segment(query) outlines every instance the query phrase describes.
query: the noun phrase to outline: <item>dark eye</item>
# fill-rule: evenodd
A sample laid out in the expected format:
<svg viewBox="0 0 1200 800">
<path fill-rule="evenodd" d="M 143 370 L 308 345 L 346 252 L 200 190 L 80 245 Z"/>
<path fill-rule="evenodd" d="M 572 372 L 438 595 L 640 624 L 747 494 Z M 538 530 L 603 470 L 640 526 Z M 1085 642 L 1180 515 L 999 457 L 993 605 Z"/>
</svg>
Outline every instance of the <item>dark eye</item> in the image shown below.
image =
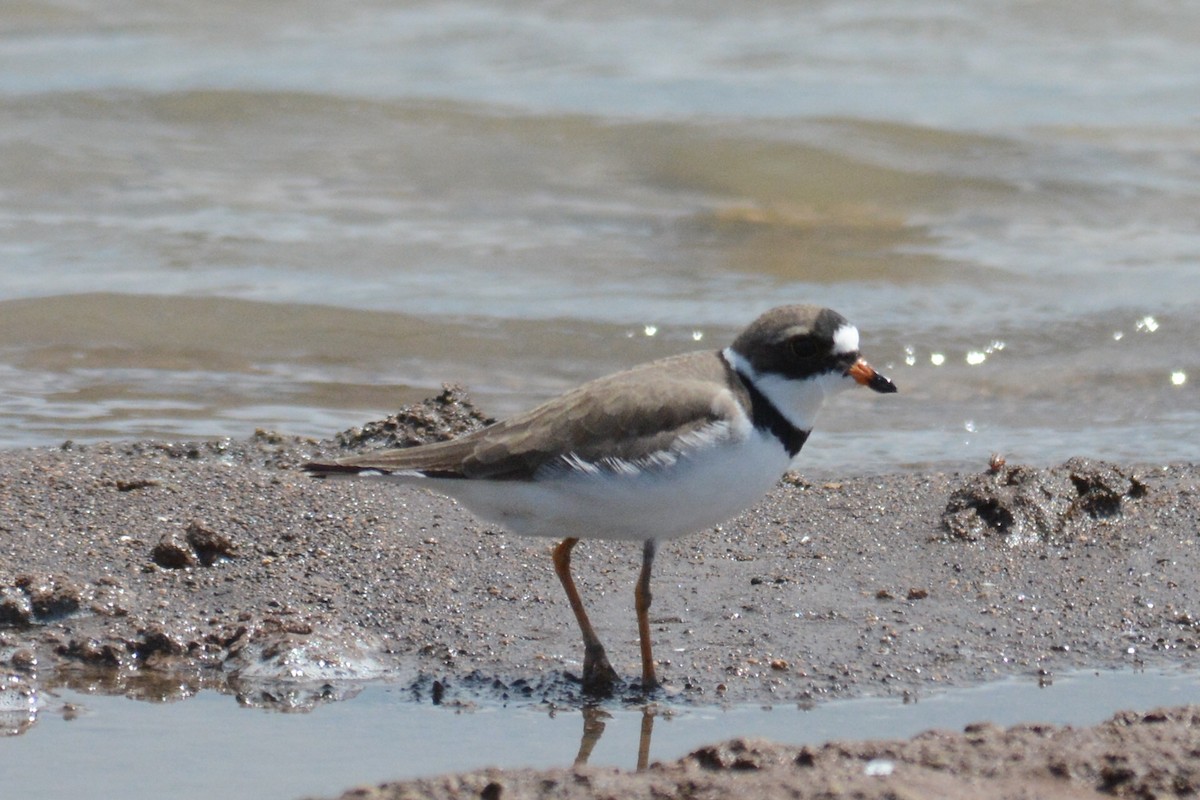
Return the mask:
<svg viewBox="0 0 1200 800">
<path fill-rule="evenodd" d="M 809 360 L 814 359 L 822 355 L 823 349 L 819 342 L 808 336 L 800 336 L 791 339 L 788 343 L 789 350 L 794 358 L 801 360 Z"/>
</svg>

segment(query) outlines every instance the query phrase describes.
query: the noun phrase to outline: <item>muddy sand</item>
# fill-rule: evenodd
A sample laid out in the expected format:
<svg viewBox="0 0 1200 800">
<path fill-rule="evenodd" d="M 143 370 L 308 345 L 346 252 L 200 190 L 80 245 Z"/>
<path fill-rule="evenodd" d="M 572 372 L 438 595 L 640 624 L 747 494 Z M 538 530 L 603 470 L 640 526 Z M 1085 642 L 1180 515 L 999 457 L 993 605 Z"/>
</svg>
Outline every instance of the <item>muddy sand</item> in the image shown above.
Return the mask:
<svg viewBox="0 0 1200 800">
<path fill-rule="evenodd" d="M 291 708 L 323 703 L 363 678 L 405 682 L 416 701 L 464 704 L 495 702 L 578 704 L 581 646 L 569 607 L 551 568 L 550 541 L 512 536 L 476 520 L 449 500 L 418 490 L 360 482 L 311 480 L 297 469 L 305 461 L 362 449 L 440 439 L 480 425 L 486 420 L 458 391 L 448 391 L 397 416 L 320 442 L 261 432 L 245 440 L 189 443 L 131 442 L 0 452 L 0 668 L 10 689 L 78 683 L 135 696 L 158 697 L 206 688 L 238 694 L 243 702 Z M 792 473 L 758 506 L 725 525 L 663 545 L 656 563 L 652 617 L 664 704 L 806 703 L 859 695 L 918 695 L 1013 675 L 1052 676 L 1066 669 L 1190 665 L 1200 646 L 1199 468 L 1194 464 L 1120 465 L 1074 459 L 1047 469 L 995 461 L 969 473 L 896 474 L 849 478 Z M 1030 727 L 1010 731 L 988 728 L 893 743 L 798 749 L 748 742 L 721 744 L 642 774 L 590 772 L 595 781 L 546 776 L 580 796 L 642 794 L 708 776 L 713 797 L 753 778 L 827 787 L 809 796 L 905 796 L 866 793 L 837 771 L 844 756 L 862 768 L 863 753 L 922 766 L 910 784 L 916 795 L 934 794 L 970 751 L 989 755 L 974 773 L 1008 793 L 991 794 L 975 784 L 955 796 L 1034 797 L 1046 781 L 1064 783 L 1058 796 L 1088 796 L 1099 787 L 1122 792 L 1136 779 L 1077 778 L 1102 772 L 1078 737 L 1090 737 L 1098 753 L 1117 738 L 1162 741 L 1189 751 L 1146 749 L 1142 767 L 1177 758 L 1169 794 L 1198 791 L 1189 769 L 1200 769 L 1193 710 L 1127 716 L 1087 731 Z M 616 669 L 632 680 L 640 673 L 632 595 L 641 553 L 637 544 L 585 541 L 575 550 L 575 574 Z M 447 796 L 550 796 L 532 773 L 478 773 L 458 781 L 392 787 Z M 1012 773 L 1003 770 L 1006 747 L 1035 750 L 1061 746 L 1064 761 L 1012 758 Z M 640 701 L 633 682 L 612 703 Z"/>
</svg>

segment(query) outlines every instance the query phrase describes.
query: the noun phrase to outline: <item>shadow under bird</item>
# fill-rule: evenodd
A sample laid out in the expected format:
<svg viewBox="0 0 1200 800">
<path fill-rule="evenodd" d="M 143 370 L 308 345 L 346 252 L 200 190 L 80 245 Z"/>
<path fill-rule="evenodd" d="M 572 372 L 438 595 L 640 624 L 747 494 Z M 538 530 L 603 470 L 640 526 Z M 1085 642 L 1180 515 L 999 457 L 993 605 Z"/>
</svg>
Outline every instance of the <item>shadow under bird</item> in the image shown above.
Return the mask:
<svg viewBox="0 0 1200 800">
<path fill-rule="evenodd" d="M 643 541 L 643 562 L 634 593 L 642 662 L 641 689 L 646 693 L 658 687 L 649 629 L 650 579 L 657 542 L 718 525 L 753 504 L 781 479 L 811 433 L 817 412 L 828 395 L 857 384 L 881 393 L 894 393 L 897 387 L 860 357 L 858 330 L 837 312 L 807 304 L 774 308 L 753 321 L 728 348 L 667 357 L 592 381 L 524 413 L 453 440 L 407 448 L 386 450 L 303 466 L 315 476 L 358 477 L 420 485 L 456 499 L 475 515 L 518 534 L 562 538 L 552 554 L 556 573 L 566 592 L 584 641 L 583 691 L 608 696 L 620 681 L 587 615 L 570 570 L 571 552 L 581 537 Z"/>
</svg>

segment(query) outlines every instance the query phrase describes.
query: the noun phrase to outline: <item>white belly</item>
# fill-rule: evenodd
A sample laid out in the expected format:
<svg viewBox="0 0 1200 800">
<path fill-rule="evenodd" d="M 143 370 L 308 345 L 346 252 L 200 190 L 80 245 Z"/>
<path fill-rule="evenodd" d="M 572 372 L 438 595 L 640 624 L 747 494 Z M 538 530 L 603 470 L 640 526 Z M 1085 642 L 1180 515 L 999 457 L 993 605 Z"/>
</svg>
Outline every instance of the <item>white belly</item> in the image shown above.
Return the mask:
<svg viewBox="0 0 1200 800">
<path fill-rule="evenodd" d="M 541 480 L 529 482 L 458 479 L 425 479 L 413 482 L 457 499 L 477 516 L 519 534 L 552 537 L 587 537 L 636 540 L 670 538 L 701 530 L 723 522 L 758 501 L 780 478 L 791 462 L 777 438 L 753 428 L 744 440 L 729 440 L 697 450 L 668 467 L 631 473 L 616 471 L 586 472 L 561 470 Z"/>
</svg>

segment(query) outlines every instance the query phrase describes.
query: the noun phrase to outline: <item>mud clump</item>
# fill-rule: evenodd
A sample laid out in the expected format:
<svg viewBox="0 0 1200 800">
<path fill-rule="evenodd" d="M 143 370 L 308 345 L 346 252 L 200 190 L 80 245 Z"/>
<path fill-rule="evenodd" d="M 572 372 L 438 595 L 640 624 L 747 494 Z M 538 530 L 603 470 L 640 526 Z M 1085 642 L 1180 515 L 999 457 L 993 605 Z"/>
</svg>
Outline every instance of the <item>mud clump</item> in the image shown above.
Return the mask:
<svg viewBox="0 0 1200 800">
<path fill-rule="evenodd" d="M 22 628 L 65 617 L 79 610 L 82 602 L 82 592 L 78 586 L 65 576 L 24 574 L 16 577 L 11 586 L 0 586 L 0 627 L 8 626 Z"/>
<path fill-rule="evenodd" d="M 335 444 L 343 450 L 360 451 L 384 448 L 410 447 L 453 438 L 494 423 L 495 419 L 488 416 L 478 409 L 459 385 L 444 384 L 441 393 L 420 403 L 407 406 L 387 418 L 343 431 L 334 437 Z"/>
<path fill-rule="evenodd" d="M 1008 466 L 1001 461 L 992 465 L 988 472 L 968 477 L 960 487 L 951 493 L 942 517 L 946 530 L 956 538 L 972 541 L 1001 535 L 1011 545 L 1033 542 L 1064 543 L 1091 530 L 1097 523 L 1117 518 L 1125 513 L 1127 503 L 1145 496 L 1150 490 L 1140 477 L 1109 463 L 1074 457 L 1055 468 L 1043 469 L 1026 466 Z"/>
<path fill-rule="evenodd" d="M 182 536 L 178 532 L 172 531 L 164 535 L 151 551 L 151 558 L 155 564 L 166 569 L 180 569 L 197 566 L 211 567 L 219 561 L 235 558 L 237 554 L 235 545 L 229 537 L 209 529 L 203 523 L 194 520 L 187 527 Z"/>
</svg>

